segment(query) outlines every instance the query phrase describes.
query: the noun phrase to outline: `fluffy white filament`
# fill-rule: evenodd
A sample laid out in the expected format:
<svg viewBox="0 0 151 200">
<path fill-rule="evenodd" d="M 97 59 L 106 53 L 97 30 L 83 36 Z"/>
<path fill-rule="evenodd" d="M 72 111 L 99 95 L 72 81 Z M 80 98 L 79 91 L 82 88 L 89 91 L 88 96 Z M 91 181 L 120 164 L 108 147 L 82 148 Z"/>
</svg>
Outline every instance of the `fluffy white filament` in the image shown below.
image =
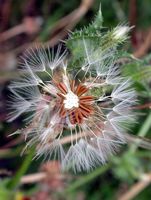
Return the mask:
<svg viewBox="0 0 151 200">
<path fill-rule="evenodd" d="M 70 109 L 75 107 L 79 107 L 79 100 L 78 96 L 73 93 L 74 92 L 70 92 L 66 94 L 65 97 L 64 104 L 65 108 Z"/>
<path fill-rule="evenodd" d="M 113 31 L 113 34 L 115 39 L 118 40 L 122 39 L 127 36 L 128 33 L 132 27 L 130 27 L 126 25 L 121 25 L 117 26 Z"/>
</svg>

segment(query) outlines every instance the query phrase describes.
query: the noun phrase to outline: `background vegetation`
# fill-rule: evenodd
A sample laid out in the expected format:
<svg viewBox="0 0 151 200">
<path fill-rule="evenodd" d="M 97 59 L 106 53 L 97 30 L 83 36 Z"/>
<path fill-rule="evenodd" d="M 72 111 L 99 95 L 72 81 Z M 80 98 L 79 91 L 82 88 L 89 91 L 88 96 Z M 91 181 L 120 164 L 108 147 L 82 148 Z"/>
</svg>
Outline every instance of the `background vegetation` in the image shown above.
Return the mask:
<svg viewBox="0 0 151 200">
<path fill-rule="evenodd" d="M 0 140 L 0 200 L 26 200 L 30 199 L 43 200 L 110 200 L 114 199 L 125 200 L 133 199 L 142 200 L 147 200 L 151 198 L 151 190 L 150 186 L 151 180 L 151 152 L 147 150 L 138 148 L 134 145 L 124 146 L 119 154 L 111 158 L 109 162 L 105 165 L 100 167 L 89 173 L 74 174 L 70 172 L 65 174 L 61 173 L 59 169 L 60 166 L 58 162 L 52 162 L 44 163 L 40 160 L 32 160 L 33 156 L 33 149 L 22 156 L 20 155 L 22 150 L 25 145 L 24 139 L 21 135 L 9 137 L 10 134 L 24 125 L 23 118 L 21 117 L 10 124 L 6 122 L 6 103 L 9 93 L 7 87 L 12 78 L 18 76 L 16 71 L 18 58 L 28 47 L 32 47 L 35 42 L 43 42 L 48 44 L 52 47 L 57 45 L 60 40 L 67 39 L 69 33 L 75 29 L 80 29 L 88 25 L 94 18 L 97 13 L 100 4 L 100 0 L 82 0 L 84 1 L 74 0 L 67 1 L 59 0 L 31 0 L 27 1 L 23 0 L 0 0 L 0 100 L 0 132 L 1 130 Z M 119 61 L 123 64 L 122 71 L 123 75 L 130 76 L 134 81 L 134 86 L 138 93 L 139 105 L 135 108 L 138 114 L 138 123 L 132 128 L 131 133 L 140 136 L 151 138 L 151 58 L 150 50 L 151 46 L 151 0 L 102 0 L 101 2 L 104 21 L 103 23 L 104 27 L 113 27 L 119 23 L 128 22 L 131 26 L 135 25 L 131 32 L 129 40 L 123 48 L 131 54 L 125 54 L 125 58 Z M 137 59 L 132 59 L 130 55 L 134 55 Z"/>
</svg>

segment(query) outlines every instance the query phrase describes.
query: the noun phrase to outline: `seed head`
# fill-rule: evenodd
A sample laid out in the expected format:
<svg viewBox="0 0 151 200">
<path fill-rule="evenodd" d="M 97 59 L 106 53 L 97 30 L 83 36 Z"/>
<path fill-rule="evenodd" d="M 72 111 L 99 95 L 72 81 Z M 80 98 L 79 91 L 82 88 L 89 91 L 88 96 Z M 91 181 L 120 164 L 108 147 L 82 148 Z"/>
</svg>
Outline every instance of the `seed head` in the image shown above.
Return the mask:
<svg viewBox="0 0 151 200">
<path fill-rule="evenodd" d="M 85 58 L 80 67 L 79 71 L 72 71 L 68 70 L 68 63 L 66 57 L 66 52 L 61 53 L 61 46 L 55 53 L 50 51 L 49 46 L 47 49 L 39 48 L 35 50 L 31 49 L 25 54 L 20 69 L 21 77 L 13 81 L 9 87 L 11 91 L 11 99 L 10 103 L 11 110 L 9 114 L 9 121 L 13 120 L 24 113 L 28 113 L 26 120 L 28 126 L 19 132 L 24 134 L 27 140 L 27 146 L 37 144 L 37 156 L 45 155 L 45 157 L 50 157 L 58 155 L 63 169 L 72 167 L 74 171 L 89 170 L 100 164 L 103 164 L 107 161 L 108 157 L 117 151 L 120 145 L 126 142 L 125 135 L 127 123 L 134 120 L 134 116 L 130 108 L 135 102 L 135 93 L 131 86 L 131 81 L 120 76 L 120 70 L 116 63 L 115 56 L 116 51 L 111 47 L 107 47 L 107 49 L 99 51 L 99 54 L 84 38 L 81 44 L 84 52 Z M 116 38 L 122 36 L 128 28 L 120 29 L 114 33 Z M 67 142 L 70 144 L 66 148 L 62 145 Z"/>
<path fill-rule="evenodd" d="M 121 40 L 122 41 L 126 39 L 127 39 L 129 31 L 134 27 L 130 27 L 126 25 L 120 25 L 116 27 L 113 29 L 113 36 L 115 40 L 119 40 L 120 41 Z"/>
</svg>

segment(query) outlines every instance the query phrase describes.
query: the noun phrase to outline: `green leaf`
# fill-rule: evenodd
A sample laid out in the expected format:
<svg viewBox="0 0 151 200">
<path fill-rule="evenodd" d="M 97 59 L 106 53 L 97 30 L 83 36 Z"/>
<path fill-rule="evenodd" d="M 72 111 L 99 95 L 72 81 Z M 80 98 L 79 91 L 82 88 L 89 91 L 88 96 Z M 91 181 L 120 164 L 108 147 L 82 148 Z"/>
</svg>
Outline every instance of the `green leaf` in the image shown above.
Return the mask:
<svg viewBox="0 0 151 200">
<path fill-rule="evenodd" d="M 93 23 L 95 28 L 96 29 L 100 29 L 102 27 L 103 21 L 102 11 L 101 6 L 101 2 L 100 4 L 98 14 L 97 14 L 95 19 Z"/>
</svg>

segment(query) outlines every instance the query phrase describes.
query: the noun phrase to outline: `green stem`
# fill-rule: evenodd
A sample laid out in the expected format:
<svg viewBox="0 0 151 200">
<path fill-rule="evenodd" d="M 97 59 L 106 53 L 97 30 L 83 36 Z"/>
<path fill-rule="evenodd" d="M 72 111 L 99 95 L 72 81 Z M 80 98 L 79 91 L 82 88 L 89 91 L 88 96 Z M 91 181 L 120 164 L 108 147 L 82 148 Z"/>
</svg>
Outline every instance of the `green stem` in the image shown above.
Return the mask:
<svg viewBox="0 0 151 200">
<path fill-rule="evenodd" d="M 89 174 L 84 176 L 80 178 L 68 187 L 65 191 L 65 193 L 71 192 L 82 186 L 87 183 L 91 181 L 99 175 L 104 173 L 110 168 L 111 164 L 107 164 L 103 166 L 99 168 L 98 168 L 94 171 L 90 173 Z"/>
<path fill-rule="evenodd" d="M 151 112 L 150 112 L 142 126 L 138 133 L 138 136 L 143 137 L 146 135 L 151 126 Z M 135 145 L 135 144 L 131 146 L 130 151 L 131 152 L 133 153 L 137 150 L 138 146 L 139 145 Z"/>
<path fill-rule="evenodd" d="M 14 176 L 7 185 L 8 189 L 15 189 L 18 185 L 22 176 L 26 173 L 27 169 L 28 169 L 31 162 L 34 154 L 35 152 L 35 147 L 32 147 L 29 152 L 27 156 L 26 155 L 25 159 L 22 164 L 20 168 Z"/>
</svg>

